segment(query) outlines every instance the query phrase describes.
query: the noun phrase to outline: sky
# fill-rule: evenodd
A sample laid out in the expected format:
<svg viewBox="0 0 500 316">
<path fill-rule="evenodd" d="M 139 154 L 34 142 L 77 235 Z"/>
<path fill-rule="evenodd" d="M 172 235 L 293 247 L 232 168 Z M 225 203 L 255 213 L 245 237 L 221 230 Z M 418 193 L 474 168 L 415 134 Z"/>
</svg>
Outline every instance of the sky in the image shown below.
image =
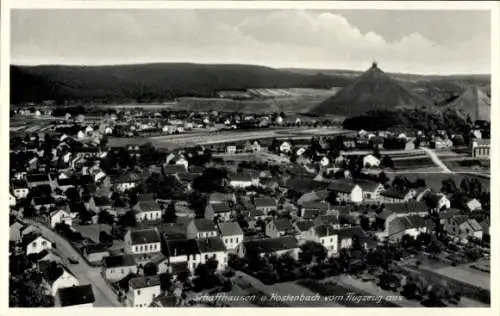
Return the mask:
<svg viewBox="0 0 500 316">
<path fill-rule="evenodd" d="M 279 68 L 288 67 L 365 70 L 376 60 L 383 70 L 390 72 L 433 74 L 451 74 L 490 73 L 490 11 L 458 11 L 336 10 L 332 11 L 304 10 L 183 10 L 68 9 L 22 10 L 12 10 L 11 21 L 11 63 L 24 65 L 59 64 L 92 65 L 161 62 L 230 63 L 256 64 Z"/>
</svg>

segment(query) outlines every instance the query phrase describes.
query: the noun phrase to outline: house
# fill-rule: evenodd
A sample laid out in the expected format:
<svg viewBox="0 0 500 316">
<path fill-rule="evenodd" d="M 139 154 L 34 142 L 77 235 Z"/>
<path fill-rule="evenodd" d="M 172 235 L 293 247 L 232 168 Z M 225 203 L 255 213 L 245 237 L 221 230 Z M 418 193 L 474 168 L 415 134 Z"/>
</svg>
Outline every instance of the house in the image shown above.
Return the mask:
<svg viewBox="0 0 500 316">
<path fill-rule="evenodd" d="M 290 142 L 284 141 L 284 143 L 283 141 L 279 147 L 280 152 L 287 153 L 289 153 L 291 151 L 292 145 L 291 146 Z"/>
<path fill-rule="evenodd" d="M 280 237 L 288 235 L 293 235 L 295 234 L 295 230 L 290 220 L 286 219 L 275 219 L 266 224 L 265 230 L 265 234 L 270 237 L 273 238 Z"/>
<path fill-rule="evenodd" d="M 482 208 L 481 202 L 479 200 L 475 199 L 470 199 L 466 204 L 467 209 L 470 211 L 474 211 L 481 210 Z"/>
<path fill-rule="evenodd" d="M 217 261 L 218 265 L 216 266 L 218 271 L 225 269 L 227 266 L 228 261 L 228 257 L 227 250 L 220 236 L 215 237 L 210 237 L 198 239 L 196 240 L 201 257 L 201 263 L 204 264 L 209 260 L 213 259 Z"/>
<path fill-rule="evenodd" d="M 199 250 L 198 245 L 195 239 L 174 239 L 172 240 L 166 240 L 165 257 L 156 263 L 158 268 L 158 273 L 163 273 L 167 272 L 173 275 L 178 275 L 179 273 L 189 271 L 192 275 L 196 268 L 201 262 L 201 254 Z"/>
<path fill-rule="evenodd" d="M 54 299 L 54 303 L 55 307 L 63 307 L 67 308 L 74 307 L 80 308 L 84 307 L 94 307 L 95 298 L 93 290 L 90 284 L 80 285 L 69 287 L 59 289 Z"/>
<path fill-rule="evenodd" d="M 231 222 L 227 223 L 219 223 L 218 225 L 220 233 L 221 238 L 225 246 L 228 251 L 232 251 L 236 250 L 238 246 L 243 240 L 244 233 L 240 226 L 237 222 Z"/>
<path fill-rule="evenodd" d="M 23 244 L 25 249 L 26 255 L 34 254 L 38 254 L 44 250 L 49 250 L 52 248 L 52 244 L 49 240 L 42 236 L 35 233 L 32 233 L 27 235 L 23 236 L 22 241 Z"/>
<path fill-rule="evenodd" d="M 57 295 L 57 291 L 62 288 L 66 288 L 79 285 L 79 280 L 72 274 L 63 266 L 55 262 L 39 262 L 38 267 L 43 279 L 42 286 L 50 295 L 55 296 Z"/>
<path fill-rule="evenodd" d="M 314 228 L 314 235 L 316 240 L 315 241 L 319 243 L 327 250 L 328 256 L 338 253 L 338 236 L 336 230 L 331 225 L 327 224 L 322 224 Z"/>
<path fill-rule="evenodd" d="M 404 235 L 408 235 L 416 238 L 419 234 L 428 232 L 429 225 L 428 221 L 424 218 L 420 216 L 416 215 L 411 215 L 409 216 L 404 216 L 392 218 L 387 224 L 386 229 L 386 235 L 392 242 L 400 241 Z"/>
<path fill-rule="evenodd" d="M 298 259 L 299 250 L 300 250 L 297 239 L 291 236 L 285 236 L 283 237 L 260 239 L 245 241 L 238 246 L 238 256 L 242 258 L 257 257 L 262 257 L 267 254 L 270 255 L 282 256 L 283 255 L 289 255 L 294 258 Z"/>
<path fill-rule="evenodd" d="M 64 210 L 60 209 L 50 213 L 50 219 L 51 227 L 55 229 L 56 224 L 63 223 L 71 227 L 72 225 L 73 218 L 70 213 Z"/>
<path fill-rule="evenodd" d="M 111 213 L 116 213 L 111 211 L 112 207 L 112 201 L 106 196 L 99 196 L 95 195 L 90 198 L 90 200 L 85 204 L 86 208 L 95 212 L 98 213 L 102 211 L 107 211 Z"/>
<path fill-rule="evenodd" d="M 483 233 L 483 229 L 479 223 L 475 219 L 471 219 L 464 215 L 462 216 L 457 216 L 449 219 L 445 221 L 444 228 L 450 235 L 454 236 L 462 241 L 467 241 L 468 238 L 471 237 L 482 239 Z"/>
<path fill-rule="evenodd" d="M 161 251 L 161 239 L 159 234 L 156 228 L 148 228 L 146 229 L 129 229 L 125 235 L 124 240 L 124 247 L 125 253 L 130 254 L 138 255 L 149 254 L 153 254 L 157 253 Z"/>
<path fill-rule="evenodd" d="M 406 202 L 413 198 L 415 196 L 416 192 L 414 189 L 404 188 L 393 187 L 391 188 L 386 189 L 380 193 L 381 201 L 383 203 L 399 203 Z"/>
<path fill-rule="evenodd" d="M 327 202 L 306 202 L 304 203 L 303 203 L 299 210 L 299 214 L 298 215 L 304 220 L 312 220 L 317 217 L 317 216 L 326 214 L 330 209 L 330 204 Z"/>
<path fill-rule="evenodd" d="M 329 165 L 330 164 L 330 160 L 327 158 L 329 157 L 323 156 L 319 162 L 322 167 L 325 167 Z"/>
<path fill-rule="evenodd" d="M 489 159 L 490 157 L 491 146 L 490 145 L 490 139 L 473 139 L 471 142 L 469 147 L 471 152 L 471 156 L 475 158 L 484 159 Z"/>
<path fill-rule="evenodd" d="M 214 237 L 218 235 L 216 226 L 212 220 L 206 219 L 193 219 L 188 225 L 186 231 L 186 235 L 188 239 L 203 238 L 210 237 Z"/>
<path fill-rule="evenodd" d="M 117 175 L 109 176 L 109 181 L 111 186 L 115 188 L 117 191 L 122 192 L 134 188 L 137 184 L 139 180 L 134 178 L 131 174 L 119 174 L 121 175 Z"/>
<path fill-rule="evenodd" d="M 39 211 L 43 208 L 45 208 L 47 210 L 48 210 L 54 206 L 55 206 L 54 202 L 55 202 L 53 197 L 51 196 L 43 196 L 41 197 L 34 197 L 32 201 L 32 204 L 34 208 L 38 211 Z"/>
<path fill-rule="evenodd" d="M 356 181 L 355 183 L 360 187 L 362 191 L 362 195 L 364 200 L 378 200 L 380 196 L 380 193 L 384 190 L 384 186 L 381 184 L 376 182 L 370 181 Z"/>
<path fill-rule="evenodd" d="M 159 204 L 155 201 L 139 201 L 133 208 L 137 222 L 148 221 L 152 221 L 161 220 L 162 216 L 162 210 Z"/>
<path fill-rule="evenodd" d="M 45 185 L 50 185 L 51 182 L 49 176 L 46 174 L 29 174 L 25 177 L 27 178 L 28 188 L 30 189 L 38 186 Z"/>
<path fill-rule="evenodd" d="M 12 241 L 17 242 L 21 242 L 22 239 L 21 232 L 24 228 L 25 226 L 21 223 L 17 221 L 16 221 L 10 225 L 9 230 L 9 240 Z"/>
<path fill-rule="evenodd" d="M 45 250 L 41 252 L 37 255 L 37 259 L 38 263 L 43 262 L 55 262 L 61 264 L 63 263 L 63 259 L 58 255 L 55 253 L 53 249 L 49 250 Z"/>
<path fill-rule="evenodd" d="M 114 281 L 118 281 L 124 278 L 130 274 L 137 274 L 138 269 L 137 266 L 136 261 L 134 256 L 129 254 L 123 254 L 125 255 L 110 256 L 104 257 L 103 260 L 104 263 L 102 269 L 104 277 L 108 280 Z"/>
<path fill-rule="evenodd" d="M 254 199 L 255 209 L 261 211 L 266 215 L 267 215 L 272 211 L 276 212 L 277 210 L 277 205 L 275 200 L 271 198 L 267 197 L 264 197 L 260 198 L 256 198 Z"/>
<path fill-rule="evenodd" d="M 251 151 L 256 152 L 260 152 L 262 149 L 260 142 L 258 140 L 254 140 L 251 144 L 250 149 L 251 147 Z"/>
<path fill-rule="evenodd" d="M 18 181 L 13 181 L 11 185 L 13 195 L 14 195 L 16 199 L 22 199 L 26 198 L 29 192 L 28 184 L 26 181 L 20 180 L 16 180 Z"/>
<path fill-rule="evenodd" d="M 340 224 L 338 215 L 336 214 L 319 214 L 313 221 L 315 225 L 315 226 L 328 225 L 332 226 L 335 230 L 336 229 L 340 228 Z"/>
<path fill-rule="evenodd" d="M 330 192 L 334 192 L 337 196 L 338 201 L 358 203 L 362 202 L 363 198 L 363 194 L 362 190 L 360 186 L 351 182 L 340 180 L 334 180 L 329 184 L 328 189 Z"/>
<path fill-rule="evenodd" d="M 205 218 L 212 221 L 216 218 L 221 221 L 230 221 L 231 209 L 228 204 L 210 204 L 206 207 L 205 212 Z"/>
<path fill-rule="evenodd" d="M 69 189 L 72 188 L 74 188 L 76 184 L 74 179 L 72 178 L 58 178 L 56 181 L 56 185 L 60 190 L 64 192 Z"/>
<path fill-rule="evenodd" d="M 315 240 L 315 226 L 313 221 L 311 220 L 301 220 L 294 223 L 294 227 L 296 232 L 297 232 L 296 237 L 300 245 L 307 241 Z"/>
<path fill-rule="evenodd" d="M 232 175 L 230 178 L 230 186 L 234 187 L 235 188 L 246 188 L 252 186 L 252 180 L 250 176 L 246 174 L 235 174 L 237 175 Z"/>
<path fill-rule="evenodd" d="M 149 307 L 158 296 L 162 293 L 160 285 L 161 284 L 159 275 L 153 276 L 145 276 L 133 278 L 129 280 L 129 291 L 127 294 L 127 299 L 129 306 L 134 307 Z"/>
<path fill-rule="evenodd" d="M 88 262 L 95 264 L 101 264 L 103 263 L 103 259 L 109 256 L 110 254 L 106 245 L 102 244 L 93 244 L 91 245 L 87 245 L 83 248 L 82 252 L 84 257 L 86 258 Z"/>
<path fill-rule="evenodd" d="M 377 242 L 369 237 L 366 233 L 361 227 L 357 226 L 351 227 L 345 227 L 341 228 L 336 231 L 338 238 L 338 249 L 349 249 L 354 247 L 355 242 L 359 242 L 360 246 L 365 249 L 369 249 L 373 248 L 377 246 Z"/>
<path fill-rule="evenodd" d="M 373 155 L 370 154 L 363 157 L 363 167 L 368 168 L 380 167 L 380 160 Z"/>
<path fill-rule="evenodd" d="M 226 146 L 226 152 L 229 154 L 235 154 L 237 151 L 237 146 L 233 144 L 231 144 Z"/>
</svg>

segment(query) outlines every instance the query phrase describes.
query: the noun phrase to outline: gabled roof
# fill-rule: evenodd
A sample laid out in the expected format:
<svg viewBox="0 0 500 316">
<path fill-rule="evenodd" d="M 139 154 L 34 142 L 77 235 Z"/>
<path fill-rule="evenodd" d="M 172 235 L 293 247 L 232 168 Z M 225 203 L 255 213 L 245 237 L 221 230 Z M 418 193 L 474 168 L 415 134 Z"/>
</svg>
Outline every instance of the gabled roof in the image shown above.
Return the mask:
<svg viewBox="0 0 500 316">
<path fill-rule="evenodd" d="M 368 192 L 372 192 L 379 188 L 381 184 L 373 181 L 357 181 L 354 183 L 358 185 L 361 187 L 362 191 Z"/>
<path fill-rule="evenodd" d="M 404 199 L 406 196 L 410 191 L 410 189 L 406 188 L 402 189 L 393 187 L 386 189 L 383 191 L 381 193 L 382 196 L 387 197 L 400 199 Z"/>
<path fill-rule="evenodd" d="M 197 239 L 196 241 L 198 245 L 198 249 L 199 249 L 201 253 L 222 252 L 227 250 L 221 238 L 219 237 L 208 237 L 210 238 Z"/>
<path fill-rule="evenodd" d="M 315 202 L 322 201 L 328 198 L 328 197 L 330 193 L 328 190 L 317 190 L 319 191 L 314 191 L 306 193 L 301 196 L 297 202 L 298 204 L 302 204 L 310 202 Z"/>
<path fill-rule="evenodd" d="M 187 255 L 199 254 L 200 252 L 198 248 L 198 245 L 195 239 L 179 239 L 175 240 L 166 240 L 166 253 L 167 257 L 173 257 Z"/>
<path fill-rule="evenodd" d="M 217 231 L 217 228 L 213 221 L 206 219 L 194 219 L 193 221 L 195 226 L 199 232 L 206 232 Z"/>
<path fill-rule="evenodd" d="M 357 185 L 351 182 L 339 180 L 335 180 L 330 183 L 328 187 L 328 190 L 336 192 L 345 193 L 351 193 L 356 186 Z"/>
<path fill-rule="evenodd" d="M 240 226 L 237 222 L 229 222 L 227 223 L 219 223 L 219 228 L 222 236 L 228 236 L 243 235 L 243 231 Z"/>
<path fill-rule="evenodd" d="M 156 229 L 152 228 L 148 228 L 150 229 L 131 230 L 131 239 L 132 245 L 143 244 L 155 243 L 159 243 L 161 241 L 160 238 L 159 234 Z"/>
<path fill-rule="evenodd" d="M 267 197 L 263 197 L 261 198 L 256 198 L 254 199 L 254 203 L 256 207 L 276 207 L 276 202 L 274 199 Z"/>
<path fill-rule="evenodd" d="M 136 264 L 135 257 L 132 255 L 124 254 L 126 255 L 113 256 L 109 256 L 104 258 L 104 267 L 109 268 L 120 267 L 124 267 L 135 266 Z"/>
<path fill-rule="evenodd" d="M 137 212 L 152 212 L 161 211 L 160 205 L 155 201 L 140 201 L 138 202 L 138 206 L 136 209 Z"/>
<path fill-rule="evenodd" d="M 389 211 L 391 213 L 406 214 L 417 213 L 421 213 L 428 212 L 429 210 L 428 206 L 424 202 L 420 202 L 412 200 L 402 203 L 397 203 L 385 204 L 385 210 Z"/>
<path fill-rule="evenodd" d="M 288 219 L 277 219 L 273 221 L 275 226 L 278 231 L 284 231 L 293 230 L 294 228 L 290 220 Z"/>
<path fill-rule="evenodd" d="M 315 227 L 315 232 L 318 237 L 323 237 L 332 236 L 337 234 L 336 230 L 330 225 L 326 224 L 325 224 Z"/>
<path fill-rule="evenodd" d="M 297 239 L 291 236 L 286 236 L 284 237 L 272 238 L 260 239 L 248 241 L 243 242 L 244 245 L 247 252 L 248 253 L 258 254 L 263 253 L 270 253 L 283 250 L 288 250 L 295 249 L 299 247 Z"/>
<path fill-rule="evenodd" d="M 66 273 L 71 274 L 64 266 L 53 261 L 42 261 L 44 262 L 39 262 L 38 266 L 41 273 L 46 282 L 51 286 L 57 280 L 66 272 Z"/>
<path fill-rule="evenodd" d="M 219 204 L 210 204 L 210 205 L 213 210 L 215 214 L 226 213 L 227 213 L 231 212 L 231 208 L 226 204 L 225 203 L 221 203 Z"/>
<path fill-rule="evenodd" d="M 310 220 L 303 220 L 295 223 L 296 226 L 301 232 L 306 231 L 307 231 L 313 227 L 314 227 L 314 222 Z"/>
<path fill-rule="evenodd" d="M 153 276 L 148 276 L 136 277 L 129 280 L 129 285 L 131 289 L 139 289 L 157 286 L 160 286 L 160 278 L 157 274 Z"/>
<path fill-rule="evenodd" d="M 328 211 L 329 209 L 329 203 L 321 202 L 306 202 L 302 204 L 302 208 L 306 209 L 307 210 L 318 210 L 324 212 Z"/>
<path fill-rule="evenodd" d="M 80 285 L 71 287 L 67 287 L 58 289 L 57 294 L 59 296 L 59 300 L 62 307 L 71 306 L 94 303 L 95 297 L 93 292 L 92 285 L 88 284 L 84 285 Z"/>
</svg>

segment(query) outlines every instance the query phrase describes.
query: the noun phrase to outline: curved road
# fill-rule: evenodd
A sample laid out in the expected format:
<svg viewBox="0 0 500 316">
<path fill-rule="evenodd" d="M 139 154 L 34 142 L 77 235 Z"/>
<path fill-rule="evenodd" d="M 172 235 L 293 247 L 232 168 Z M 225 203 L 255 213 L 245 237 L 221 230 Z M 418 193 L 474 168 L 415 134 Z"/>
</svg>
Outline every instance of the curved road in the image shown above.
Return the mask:
<svg viewBox="0 0 500 316">
<path fill-rule="evenodd" d="M 37 222 L 29 221 L 29 223 L 37 227 L 45 238 L 56 244 L 55 252 L 59 253 L 63 260 L 64 260 L 68 257 L 76 258 L 79 262 L 78 264 L 67 264 L 66 266 L 70 272 L 74 274 L 81 284 L 91 284 L 94 292 L 95 300 L 94 307 L 124 307 L 118 301 L 117 297 L 109 284 L 104 279 L 101 274 L 101 268 L 90 266 L 80 253 L 74 249 L 70 243 L 64 238 L 47 227 Z"/>
</svg>

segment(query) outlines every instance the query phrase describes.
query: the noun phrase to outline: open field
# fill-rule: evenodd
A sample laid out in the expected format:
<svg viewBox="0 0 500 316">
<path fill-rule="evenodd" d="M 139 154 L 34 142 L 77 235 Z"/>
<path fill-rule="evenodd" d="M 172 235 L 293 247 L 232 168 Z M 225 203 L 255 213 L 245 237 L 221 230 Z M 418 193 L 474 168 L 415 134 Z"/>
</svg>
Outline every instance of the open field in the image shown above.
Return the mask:
<svg viewBox="0 0 500 316">
<path fill-rule="evenodd" d="M 417 156 L 409 158 L 393 158 L 394 165 L 394 169 L 397 170 L 403 170 L 416 168 L 420 169 L 427 168 L 431 168 L 436 166 L 432 159 L 425 155 L 421 155 L 423 156 Z"/>
<path fill-rule="evenodd" d="M 246 113 L 259 113 L 280 112 L 291 113 L 308 112 L 312 108 L 337 92 L 340 88 L 328 89 L 289 88 L 291 89 L 250 89 L 249 91 L 255 98 L 248 100 L 237 100 L 217 98 L 199 98 L 189 97 L 179 98 L 177 102 L 171 103 L 167 106 L 173 109 L 179 109 L 205 111 L 209 110 L 228 111 L 236 111 Z"/>
<path fill-rule="evenodd" d="M 477 159 L 470 157 L 465 158 L 445 158 L 441 159 L 446 166 L 451 170 L 458 172 L 483 172 L 489 174 L 491 169 L 491 164 L 490 160 L 481 159 Z"/>
<path fill-rule="evenodd" d="M 408 178 L 410 181 L 414 181 L 419 178 L 421 178 L 425 180 L 428 187 L 434 190 L 439 191 L 441 188 L 443 180 L 450 178 L 454 179 L 458 186 L 461 180 L 467 177 L 474 177 L 478 178 L 482 185 L 484 190 L 490 190 L 490 183 L 489 179 L 479 177 L 471 175 L 453 174 L 447 174 L 436 172 L 422 173 L 418 173 L 410 171 L 406 173 L 394 173 L 396 174 L 386 173 L 391 182 L 396 176 L 404 177 Z"/>
<path fill-rule="evenodd" d="M 479 287 L 486 290 L 490 290 L 490 274 L 476 270 L 471 268 L 466 265 L 454 267 L 452 266 L 445 267 L 438 269 L 430 269 L 434 272 L 441 275 Z"/>
</svg>

